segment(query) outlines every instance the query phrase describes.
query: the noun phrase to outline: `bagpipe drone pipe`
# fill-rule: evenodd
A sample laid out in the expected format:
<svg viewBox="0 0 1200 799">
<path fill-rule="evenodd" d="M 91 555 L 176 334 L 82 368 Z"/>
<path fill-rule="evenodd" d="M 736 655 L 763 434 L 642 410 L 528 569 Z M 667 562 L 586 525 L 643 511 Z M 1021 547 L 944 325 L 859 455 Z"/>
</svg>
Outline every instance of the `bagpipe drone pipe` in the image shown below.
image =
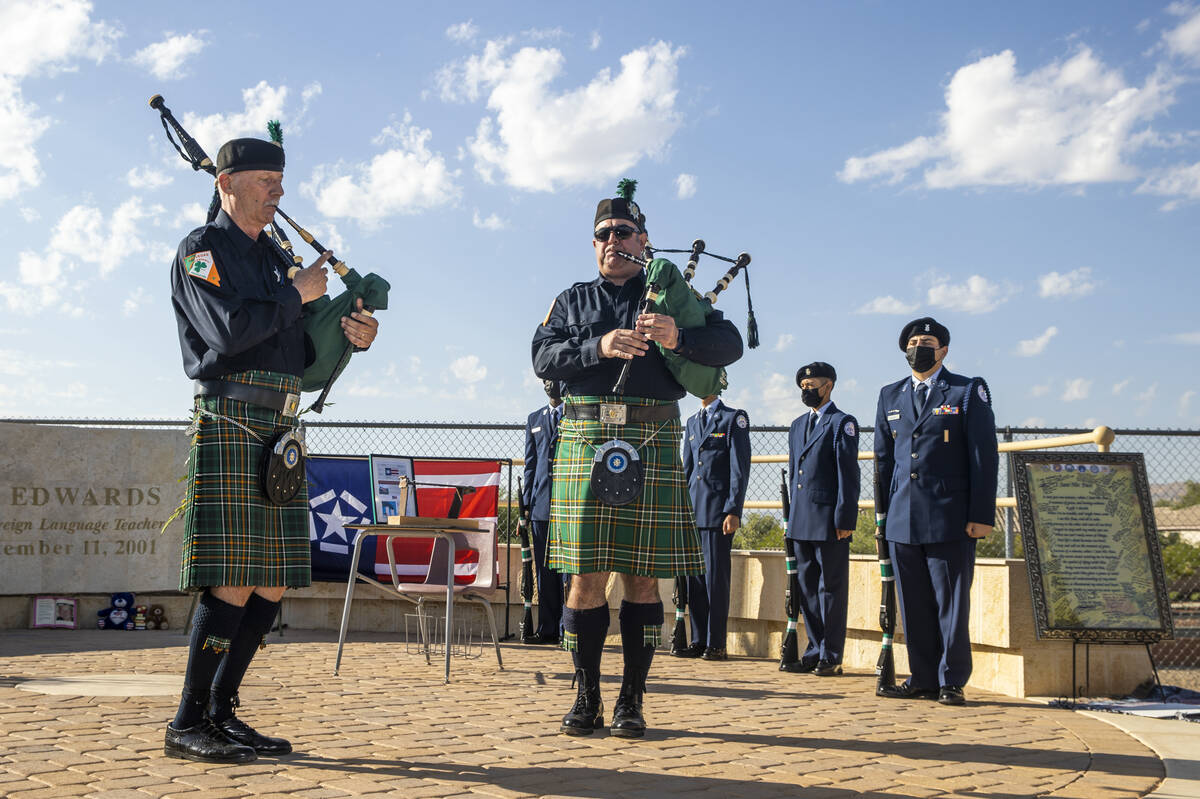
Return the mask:
<svg viewBox="0 0 1200 799">
<path fill-rule="evenodd" d="M 345 337 L 340 320 L 355 311 L 358 298 L 363 300 L 362 311 L 368 315 L 387 308 L 390 284 L 374 272 L 363 276 L 340 260 L 330 256 L 329 264 L 342 280 L 345 290 L 334 298 L 326 295 L 304 304 L 303 321 L 306 337 L 306 348 L 312 347 L 302 379 L 302 391 L 322 391 L 309 409 L 321 413 L 332 385 L 348 363 L 355 348 Z M 149 102 L 151 108 L 158 111 L 169 141 L 195 171 L 205 171 L 216 178 L 216 166 L 196 140 L 187 133 L 166 105 L 161 95 L 154 95 Z M 273 222 L 269 226 L 269 238 L 285 261 L 294 265 L 287 270 L 289 279 L 303 267 L 303 259 L 297 254 L 282 227 Z M 326 253 L 326 248 L 278 207 L 275 213 L 293 227 L 299 236 L 319 253 Z M 267 125 L 272 139 L 282 147 L 282 134 L 277 122 Z M 210 208 L 210 222 L 216 209 Z"/>
<path fill-rule="evenodd" d="M 704 241 L 697 239 L 690 250 L 646 248 L 651 253 L 689 253 L 689 260 L 683 273 L 670 261 L 664 258 L 653 258 L 649 260 L 618 251 L 617 255 L 646 268 L 646 293 L 643 298 L 641 312 L 651 311 L 671 316 L 679 328 L 703 327 L 720 293 L 729 286 L 740 270 L 746 281 L 748 307 L 747 344 L 752 349 L 759 345 L 758 329 L 750 297 L 748 267 L 752 256 L 744 252 L 733 259 L 707 252 Z M 719 393 L 729 385 L 724 368 L 699 364 L 657 344 L 672 375 L 686 391 L 701 398 Z M 702 295 L 690 285 L 701 255 L 707 255 L 732 265 L 712 290 Z M 630 363 L 626 360 L 613 393 L 622 394 Z"/>
</svg>

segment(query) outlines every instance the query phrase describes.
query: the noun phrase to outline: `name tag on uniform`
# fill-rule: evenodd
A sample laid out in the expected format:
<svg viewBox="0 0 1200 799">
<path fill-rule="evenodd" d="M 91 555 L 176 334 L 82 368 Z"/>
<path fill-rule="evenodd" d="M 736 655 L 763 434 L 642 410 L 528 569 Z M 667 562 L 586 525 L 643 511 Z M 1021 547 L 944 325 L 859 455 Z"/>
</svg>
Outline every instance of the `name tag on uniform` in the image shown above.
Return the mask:
<svg viewBox="0 0 1200 799">
<path fill-rule="evenodd" d="M 895 421 L 900 419 L 900 411 L 897 409 L 887 411 L 887 415 L 886 417 L 887 421 Z"/>
<path fill-rule="evenodd" d="M 956 415 L 960 413 L 960 409 L 958 406 L 945 405 L 932 409 L 932 414 L 936 416 L 945 415 Z"/>
<path fill-rule="evenodd" d="M 540 425 L 531 429 L 530 433 L 535 433 L 540 431 L 542 429 Z"/>
</svg>

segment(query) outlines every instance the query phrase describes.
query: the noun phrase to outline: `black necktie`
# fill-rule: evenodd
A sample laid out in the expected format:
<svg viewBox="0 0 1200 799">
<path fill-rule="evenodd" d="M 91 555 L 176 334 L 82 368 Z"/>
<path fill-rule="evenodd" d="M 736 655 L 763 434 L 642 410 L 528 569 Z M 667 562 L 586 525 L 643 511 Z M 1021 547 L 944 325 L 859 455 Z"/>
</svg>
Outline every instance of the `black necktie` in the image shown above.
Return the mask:
<svg viewBox="0 0 1200 799">
<path fill-rule="evenodd" d="M 818 415 L 816 413 L 810 412 L 807 424 L 806 433 L 806 440 L 811 437 L 811 435 L 815 427 L 815 423 Z"/>
<path fill-rule="evenodd" d="M 707 409 L 703 408 L 701 410 L 701 426 L 703 427 L 707 426 L 708 414 Z"/>
<path fill-rule="evenodd" d="M 920 414 L 926 401 L 928 389 L 928 386 L 922 382 L 917 385 L 914 395 L 915 410 L 918 415 Z"/>
</svg>

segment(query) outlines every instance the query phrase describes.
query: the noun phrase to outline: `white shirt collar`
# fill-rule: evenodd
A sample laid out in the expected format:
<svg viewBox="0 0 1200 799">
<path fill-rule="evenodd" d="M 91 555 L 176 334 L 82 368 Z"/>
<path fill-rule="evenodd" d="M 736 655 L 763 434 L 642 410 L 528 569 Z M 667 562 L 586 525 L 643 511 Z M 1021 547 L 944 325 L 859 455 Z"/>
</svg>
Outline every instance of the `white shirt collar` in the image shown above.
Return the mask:
<svg viewBox="0 0 1200 799">
<path fill-rule="evenodd" d="M 912 388 L 915 390 L 916 386 L 922 383 L 926 385 L 928 389 L 932 389 L 944 367 L 939 367 L 930 377 L 922 381 L 917 379 L 915 376 L 910 376 Z"/>
</svg>

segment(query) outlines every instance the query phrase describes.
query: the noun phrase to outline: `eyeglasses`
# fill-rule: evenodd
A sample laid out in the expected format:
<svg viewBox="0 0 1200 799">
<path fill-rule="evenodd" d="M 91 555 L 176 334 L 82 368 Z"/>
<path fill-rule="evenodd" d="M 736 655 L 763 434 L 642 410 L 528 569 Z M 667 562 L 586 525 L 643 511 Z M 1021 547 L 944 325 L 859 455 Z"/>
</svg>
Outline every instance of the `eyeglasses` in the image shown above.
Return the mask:
<svg viewBox="0 0 1200 799">
<path fill-rule="evenodd" d="M 617 240 L 625 240 L 639 231 L 635 228 L 627 225 L 618 225 L 618 226 L 599 229 L 594 231 L 594 239 L 601 242 L 607 242 L 611 234 L 615 236 Z"/>
</svg>

